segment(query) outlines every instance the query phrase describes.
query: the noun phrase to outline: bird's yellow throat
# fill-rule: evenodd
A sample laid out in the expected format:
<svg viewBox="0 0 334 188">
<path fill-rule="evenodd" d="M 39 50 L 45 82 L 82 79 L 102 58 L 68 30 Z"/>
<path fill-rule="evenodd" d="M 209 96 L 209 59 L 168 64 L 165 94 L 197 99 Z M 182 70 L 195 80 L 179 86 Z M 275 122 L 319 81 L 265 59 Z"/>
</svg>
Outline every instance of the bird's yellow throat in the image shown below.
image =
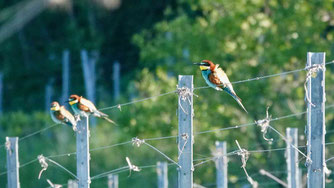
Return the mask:
<svg viewBox="0 0 334 188">
<path fill-rule="evenodd" d="M 60 109 L 60 107 L 59 106 L 56 106 L 49 108 L 53 111 L 59 111 Z"/>
<path fill-rule="evenodd" d="M 76 103 L 76 101 L 70 101 L 69 104 L 72 105 Z"/>
<path fill-rule="evenodd" d="M 200 66 L 200 69 L 203 70 L 207 70 L 211 67 L 205 66 Z"/>
</svg>

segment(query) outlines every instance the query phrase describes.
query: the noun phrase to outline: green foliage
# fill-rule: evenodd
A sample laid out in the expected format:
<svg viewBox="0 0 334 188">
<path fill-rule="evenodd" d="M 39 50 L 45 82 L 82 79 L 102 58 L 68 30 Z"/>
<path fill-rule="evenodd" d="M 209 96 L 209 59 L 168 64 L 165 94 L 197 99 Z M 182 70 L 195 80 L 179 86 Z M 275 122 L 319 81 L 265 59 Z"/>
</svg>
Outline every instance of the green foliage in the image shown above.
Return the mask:
<svg viewBox="0 0 334 188">
<path fill-rule="evenodd" d="M 223 67 L 229 76 L 231 81 L 244 80 L 262 75 L 267 75 L 305 67 L 306 51 L 326 51 L 328 60 L 332 58 L 331 40 L 333 32 L 327 18 L 334 6 L 328 6 L 329 1 L 295 1 L 290 3 L 279 1 L 210 1 L 204 0 L 190 5 L 193 15 L 187 10 L 181 11 L 180 15 L 172 20 L 165 20 L 155 25 L 154 30 L 146 30 L 134 36 L 133 41 L 141 48 L 140 59 L 143 65 L 151 68 L 160 67 L 169 72 L 176 74 L 195 74 L 195 87 L 205 85 L 200 75 L 198 68 L 191 65 L 191 62 L 198 62 L 204 59 L 209 59 Z M 275 117 L 304 111 L 305 107 L 303 86 L 306 74 L 302 72 L 269 79 L 238 84 L 234 86 L 238 95 L 243 99 L 243 103 L 250 113 L 246 115 L 240 108 L 228 95 L 209 89 L 194 91 L 200 97 L 195 99 L 195 130 L 199 131 L 222 128 L 245 123 L 264 118 L 266 106 L 271 106 L 270 112 Z M 231 131 L 221 132 L 195 137 L 195 152 L 200 153 L 209 153 L 214 150 L 213 144 L 216 139 L 228 141 L 228 148 L 236 148 L 233 140 L 238 139 L 242 146 L 246 148 L 260 148 L 264 149 L 280 147 L 285 147 L 283 142 L 274 142 L 272 146 L 264 142 L 258 128 L 250 127 Z M 255 174 L 260 166 L 271 171 L 285 170 L 284 156 L 281 152 L 276 155 L 270 154 L 271 160 L 266 160 L 266 154 L 253 154 L 248 163 L 248 169 Z M 305 124 L 304 118 L 298 117 L 278 122 L 272 123 L 280 132 L 284 133 L 286 127 L 299 127 L 301 134 Z M 195 176 L 195 181 L 201 183 L 214 181 L 212 168 L 206 168 Z M 243 176 L 242 170 L 228 173 L 239 186 Z M 328 83 L 333 79 L 330 66 L 326 73 Z M 233 159 L 229 169 L 234 169 L 241 165 Z M 333 100 L 331 94 L 326 98 L 329 105 Z M 333 85 L 327 83 L 326 88 L 330 92 Z M 281 140 L 275 134 L 269 133 L 276 140 Z M 284 173 L 278 176 L 284 178 Z"/>
</svg>

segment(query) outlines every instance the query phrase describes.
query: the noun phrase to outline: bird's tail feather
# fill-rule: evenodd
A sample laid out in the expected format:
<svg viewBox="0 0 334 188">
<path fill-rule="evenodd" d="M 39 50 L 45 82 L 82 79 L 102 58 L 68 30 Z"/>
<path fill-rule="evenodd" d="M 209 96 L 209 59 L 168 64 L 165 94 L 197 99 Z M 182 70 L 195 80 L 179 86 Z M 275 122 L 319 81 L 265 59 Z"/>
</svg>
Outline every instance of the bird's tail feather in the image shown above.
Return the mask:
<svg viewBox="0 0 334 188">
<path fill-rule="evenodd" d="M 98 114 L 102 117 L 108 117 L 108 115 L 98 110 L 96 110 Z"/>
<path fill-rule="evenodd" d="M 102 118 L 115 125 L 117 125 L 114 121 L 107 117 L 103 116 L 102 117 Z"/>
<path fill-rule="evenodd" d="M 236 95 L 235 92 L 231 91 L 230 89 L 226 87 L 227 88 L 224 88 L 225 91 L 234 98 L 243 109 L 247 114 L 248 112 L 244 106 L 243 106 L 241 98 Z"/>
<path fill-rule="evenodd" d="M 109 118 L 108 119 L 108 115 L 103 113 L 103 112 L 97 110 L 97 112 L 100 116 L 102 118 L 115 125 L 117 125 L 114 121 Z"/>
<path fill-rule="evenodd" d="M 242 100 L 237 100 L 236 98 L 236 100 L 241 107 L 242 107 L 244 111 L 248 114 L 248 112 L 244 106 L 243 105 L 241 101 Z"/>
</svg>

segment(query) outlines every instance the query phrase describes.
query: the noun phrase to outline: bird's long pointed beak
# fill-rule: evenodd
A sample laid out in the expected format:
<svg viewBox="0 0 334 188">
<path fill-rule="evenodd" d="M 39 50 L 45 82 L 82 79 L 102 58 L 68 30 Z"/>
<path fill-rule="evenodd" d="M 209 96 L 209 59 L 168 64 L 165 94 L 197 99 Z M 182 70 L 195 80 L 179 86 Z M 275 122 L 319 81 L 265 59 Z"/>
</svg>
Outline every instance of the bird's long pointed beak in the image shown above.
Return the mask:
<svg viewBox="0 0 334 188">
<path fill-rule="evenodd" d="M 205 64 L 202 63 L 193 63 L 193 65 L 197 65 L 200 66 Z"/>
</svg>

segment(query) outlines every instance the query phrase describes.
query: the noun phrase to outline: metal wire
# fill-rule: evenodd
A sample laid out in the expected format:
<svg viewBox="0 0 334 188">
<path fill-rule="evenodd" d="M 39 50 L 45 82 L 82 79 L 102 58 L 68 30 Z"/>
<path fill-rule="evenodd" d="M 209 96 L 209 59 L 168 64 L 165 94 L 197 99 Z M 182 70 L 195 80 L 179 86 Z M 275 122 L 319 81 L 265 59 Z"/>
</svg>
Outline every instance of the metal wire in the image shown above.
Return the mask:
<svg viewBox="0 0 334 188">
<path fill-rule="evenodd" d="M 283 75 L 290 74 L 298 72 L 307 70 L 307 68 L 302 68 L 304 69 L 298 69 L 290 71 L 283 72 L 274 74 L 257 77 L 244 80 L 236 81 L 230 83 L 232 84 L 237 84 L 247 82 L 260 80 Z M 130 105 L 136 103 L 141 102 L 155 98 L 175 93 L 179 90 L 174 90 L 169 92 L 160 94 L 158 95 L 145 98 L 121 104 L 114 105 L 112 106 L 99 109 L 100 110 L 102 111 L 115 108 L 119 108 L 123 106 Z M 211 86 L 203 86 L 201 87 L 195 87 L 194 90 L 209 88 Z M 326 63 L 324 64 L 326 65 L 333 64 L 334 62 L 334 60 Z"/>
<path fill-rule="evenodd" d="M 24 140 L 39 133 L 40 133 L 49 129 L 56 126 L 56 125 L 60 125 L 58 124 L 54 124 L 52 125 L 47 127 L 40 130 L 36 131 L 21 138 L 19 138 L 19 142 Z"/>
</svg>

